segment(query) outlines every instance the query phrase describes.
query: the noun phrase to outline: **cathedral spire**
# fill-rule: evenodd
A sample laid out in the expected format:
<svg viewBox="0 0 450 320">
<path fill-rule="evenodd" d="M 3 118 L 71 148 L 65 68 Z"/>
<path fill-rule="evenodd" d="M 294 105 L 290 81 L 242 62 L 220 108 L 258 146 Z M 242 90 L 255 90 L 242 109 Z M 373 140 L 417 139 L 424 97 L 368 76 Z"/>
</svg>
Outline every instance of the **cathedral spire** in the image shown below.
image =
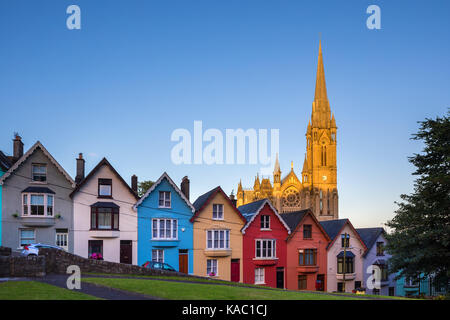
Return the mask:
<svg viewBox="0 0 450 320">
<path fill-rule="evenodd" d="M 276 159 L 274 169 L 274 174 L 278 173 L 282 170 L 280 170 L 280 166 L 278 158 L 278 153 L 276 153 Z"/>
<path fill-rule="evenodd" d="M 328 100 L 326 86 L 324 69 L 322 52 L 321 39 L 319 42 L 319 53 L 317 71 L 316 81 L 315 94 L 314 101 L 320 100 L 326 101 Z"/>
</svg>

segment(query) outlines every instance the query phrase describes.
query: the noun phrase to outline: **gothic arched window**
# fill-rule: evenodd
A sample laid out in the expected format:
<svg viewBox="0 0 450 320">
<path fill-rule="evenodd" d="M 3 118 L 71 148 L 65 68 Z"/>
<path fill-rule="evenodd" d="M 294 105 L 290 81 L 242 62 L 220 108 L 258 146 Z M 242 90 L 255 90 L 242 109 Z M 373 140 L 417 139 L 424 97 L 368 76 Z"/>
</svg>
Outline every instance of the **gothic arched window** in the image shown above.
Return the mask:
<svg viewBox="0 0 450 320">
<path fill-rule="evenodd" d="M 322 153 L 321 158 L 322 166 L 326 166 L 327 165 L 326 162 L 327 162 L 326 159 L 326 147 L 324 144 L 322 147 Z"/>
</svg>

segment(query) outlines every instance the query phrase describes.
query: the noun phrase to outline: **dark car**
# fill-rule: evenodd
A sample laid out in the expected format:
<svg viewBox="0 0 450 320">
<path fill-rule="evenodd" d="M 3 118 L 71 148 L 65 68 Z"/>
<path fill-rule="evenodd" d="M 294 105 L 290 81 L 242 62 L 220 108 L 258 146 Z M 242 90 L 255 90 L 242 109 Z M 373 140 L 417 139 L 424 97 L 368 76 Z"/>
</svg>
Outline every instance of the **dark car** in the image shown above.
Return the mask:
<svg viewBox="0 0 450 320">
<path fill-rule="evenodd" d="M 147 261 L 142 266 L 142 267 L 154 269 L 165 270 L 172 271 L 176 271 L 173 267 L 168 264 L 159 262 Z"/>
</svg>

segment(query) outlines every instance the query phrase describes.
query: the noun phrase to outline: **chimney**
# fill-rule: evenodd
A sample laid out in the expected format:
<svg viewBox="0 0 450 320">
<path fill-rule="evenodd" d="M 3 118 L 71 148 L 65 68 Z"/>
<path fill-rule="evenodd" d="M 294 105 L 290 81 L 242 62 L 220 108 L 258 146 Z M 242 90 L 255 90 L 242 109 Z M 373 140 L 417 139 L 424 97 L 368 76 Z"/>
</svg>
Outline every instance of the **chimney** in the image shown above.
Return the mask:
<svg viewBox="0 0 450 320">
<path fill-rule="evenodd" d="M 235 208 L 237 205 L 237 200 L 234 195 L 233 192 L 233 190 L 229 197 L 231 201 Z"/>
<path fill-rule="evenodd" d="M 19 133 L 15 133 L 15 137 L 13 140 L 13 156 L 15 161 L 22 157 L 23 153 L 23 142 L 21 141 L 21 137 L 17 134 Z"/>
<path fill-rule="evenodd" d="M 138 177 L 135 175 L 134 174 L 131 178 L 131 188 L 134 192 L 134 193 L 138 194 Z"/>
<path fill-rule="evenodd" d="M 76 184 L 78 184 L 84 179 L 85 175 L 85 161 L 83 158 L 83 154 L 79 152 L 79 156 L 80 157 L 76 158 L 76 175 L 75 180 Z"/>
<path fill-rule="evenodd" d="M 180 187 L 180 188 L 182 192 L 186 197 L 189 201 L 189 194 L 190 182 L 187 176 L 183 177 Z"/>
</svg>

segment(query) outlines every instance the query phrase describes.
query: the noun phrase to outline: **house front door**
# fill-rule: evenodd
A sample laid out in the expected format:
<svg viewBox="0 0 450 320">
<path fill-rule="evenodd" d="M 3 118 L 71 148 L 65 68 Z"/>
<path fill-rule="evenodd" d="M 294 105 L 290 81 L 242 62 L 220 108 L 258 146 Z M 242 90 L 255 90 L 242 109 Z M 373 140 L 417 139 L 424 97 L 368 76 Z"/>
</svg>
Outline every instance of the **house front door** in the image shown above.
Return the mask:
<svg viewBox="0 0 450 320">
<path fill-rule="evenodd" d="M 284 268 L 277 268 L 276 275 L 276 282 L 277 288 L 284 289 Z"/>
<path fill-rule="evenodd" d="M 188 274 L 188 250 L 182 249 L 180 249 L 179 252 L 179 272 Z"/>
<path fill-rule="evenodd" d="M 132 241 L 130 240 L 121 240 L 120 243 L 120 263 L 131 264 L 132 264 Z"/>
<path fill-rule="evenodd" d="M 240 280 L 240 260 L 238 259 L 232 259 L 231 262 L 231 281 L 235 282 L 239 282 Z"/>
<path fill-rule="evenodd" d="M 325 278 L 324 274 L 319 274 L 317 275 L 316 286 L 316 290 L 319 291 L 324 291 Z"/>
</svg>

